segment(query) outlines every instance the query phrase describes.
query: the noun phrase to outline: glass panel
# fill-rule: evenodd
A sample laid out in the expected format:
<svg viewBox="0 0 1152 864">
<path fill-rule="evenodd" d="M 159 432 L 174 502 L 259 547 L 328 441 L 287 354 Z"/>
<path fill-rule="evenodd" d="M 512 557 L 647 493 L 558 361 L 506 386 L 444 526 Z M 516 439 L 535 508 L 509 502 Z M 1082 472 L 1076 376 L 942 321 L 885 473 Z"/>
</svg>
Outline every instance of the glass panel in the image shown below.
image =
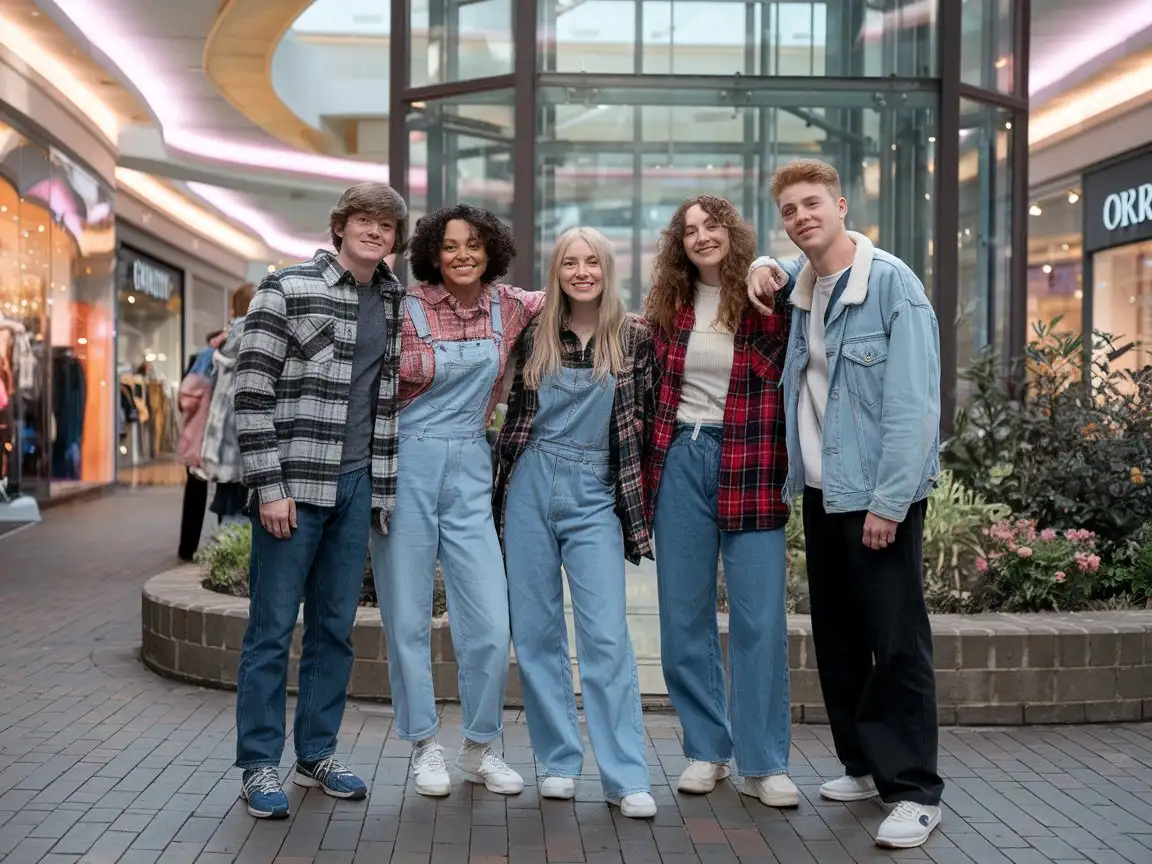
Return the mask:
<svg viewBox="0 0 1152 864">
<path fill-rule="evenodd" d="M 413 87 L 506 74 L 513 72 L 512 0 L 412 0 L 410 15 L 411 51 L 410 70 Z"/>
<path fill-rule="evenodd" d="M 1008 322 L 1011 250 L 1012 185 L 1010 156 L 1012 135 L 1011 111 L 962 99 L 960 108 L 958 309 L 957 348 L 958 366 L 962 371 L 978 351 L 993 344 L 1001 352 L 1008 350 L 1005 335 Z M 957 402 L 963 404 L 967 396 L 966 382 L 958 381 Z"/>
<path fill-rule="evenodd" d="M 1152 362 L 1152 241 L 1144 241 L 1097 253 L 1093 256 L 1093 328 L 1112 335 L 1117 355 L 1110 362 L 1111 369 L 1135 371 Z"/>
<path fill-rule="evenodd" d="M 0 121 L 0 380 L 5 388 L 8 403 L 0 414 L 0 475 L 9 490 L 43 498 L 49 494 L 52 442 L 50 432 L 50 346 L 47 328 L 47 301 L 51 278 L 51 217 L 45 201 L 24 194 L 52 175 L 47 151 L 36 146 Z"/>
<path fill-rule="evenodd" d="M 962 5 L 961 66 L 961 82 L 974 86 L 1009 94 L 1014 92 L 1013 13 L 1013 0 L 967 0 Z"/>
<path fill-rule="evenodd" d="M 506 221 L 511 222 L 513 183 L 513 162 L 514 94 L 510 89 L 413 104 L 408 115 L 410 171 L 410 206 L 413 221 L 428 212 L 450 204 L 467 203 L 489 209 Z"/>
<path fill-rule="evenodd" d="M 118 341 L 119 385 L 127 420 L 121 430 L 118 463 L 123 466 L 139 465 L 175 453 L 177 432 L 175 404 L 184 366 L 182 338 L 183 316 L 183 271 L 122 245 L 119 250 L 118 271 L 119 312 Z"/>
<path fill-rule="evenodd" d="M 1037 324 L 1046 325 L 1058 317 L 1062 318 L 1059 329 L 1073 333 L 1081 333 L 1083 300 L 1082 269 L 1082 207 L 1078 177 L 1058 187 L 1032 195 L 1028 220 L 1028 279 L 1027 283 L 1029 334 L 1026 338 L 1031 338 L 1032 327 Z"/>
<path fill-rule="evenodd" d="M 52 276 L 49 301 L 52 361 L 52 408 L 53 430 L 51 491 L 54 495 L 114 480 L 114 418 L 118 400 L 115 384 L 115 302 L 113 292 L 115 240 L 115 217 L 111 193 L 88 173 L 59 152 L 53 151 L 51 200 L 54 219 L 52 227 Z"/>
<path fill-rule="evenodd" d="M 922 0 L 882 12 L 867 0 L 831 0 L 827 2 L 762 0 L 540 0 L 540 69 L 563 72 L 804 76 L 886 76 L 931 77 L 937 74 L 936 39 L 937 0 Z"/>
<path fill-rule="evenodd" d="M 716 94 L 706 91 L 610 90 L 597 93 L 598 104 L 568 101 L 583 96 L 563 88 L 541 87 L 541 127 L 538 138 L 536 273 L 539 280 L 557 235 L 580 223 L 603 231 L 616 245 L 622 289 L 631 309 L 640 308 L 660 232 L 683 199 L 705 192 L 727 196 L 755 226 L 764 252 L 789 259 L 799 253 L 788 239 L 766 187 L 772 170 L 793 158 L 817 155 L 838 167 L 850 206 L 849 224 L 907 261 L 931 288 L 932 181 L 936 95 L 929 93 L 901 93 L 900 107 L 879 107 L 873 93 L 754 91 L 749 108 L 718 107 Z"/>
</svg>

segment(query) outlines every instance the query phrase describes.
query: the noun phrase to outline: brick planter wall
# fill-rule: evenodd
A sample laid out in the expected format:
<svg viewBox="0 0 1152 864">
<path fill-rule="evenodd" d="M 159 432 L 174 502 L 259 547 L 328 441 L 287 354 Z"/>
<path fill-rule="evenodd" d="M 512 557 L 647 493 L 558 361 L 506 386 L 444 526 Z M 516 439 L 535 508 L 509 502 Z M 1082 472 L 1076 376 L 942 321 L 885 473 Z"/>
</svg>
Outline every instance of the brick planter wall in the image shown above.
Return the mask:
<svg viewBox="0 0 1152 864">
<path fill-rule="evenodd" d="M 1038 615 L 932 616 L 940 719 L 944 725 L 1001 725 L 1152 720 L 1152 611 Z M 241 642 L 247 620 L 248 600 L 213 593 L 200 587 L 197 567 L 185 567 L 153 577 L 144 587 L 142 611 L 142 661 L 159 674 L 207 686 L 234 689 Z M 353 697 L 376 700 L 389 698 L 386 651 L 377 609 L 360 608 L 352 638 L 356 659 L 348 690 Z M 789 658 L 792 675 L 792 712 L 795 722 L 826 723 L 808 616 L 789 616 Z M 447 620 L 433 621 L 431 645 L 435 689 L 439 698 L 457 699 L 456 665 Z M 289 681 L 295 684 L 301 626 L 298 622 L 291 650 Z M 518 706 L 521 696 L 513 659 L 507 703 Z M 644 694 L 647 707 L 667 707 L 667 697 L 662 694 Z M 721 615 L 722 639 L 726 642 L 726 619 Z"/>
</svg>

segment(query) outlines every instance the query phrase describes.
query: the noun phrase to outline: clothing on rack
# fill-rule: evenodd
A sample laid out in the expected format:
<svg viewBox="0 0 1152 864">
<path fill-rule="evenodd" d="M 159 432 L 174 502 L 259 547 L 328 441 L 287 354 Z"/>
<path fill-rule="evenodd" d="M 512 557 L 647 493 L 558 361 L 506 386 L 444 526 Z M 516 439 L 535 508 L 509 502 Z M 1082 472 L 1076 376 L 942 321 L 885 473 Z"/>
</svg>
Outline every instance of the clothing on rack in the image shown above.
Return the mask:
<svg viewBox="0 0 1152 864">
<path fill-rule="evenodd" d="M 52 351 L 52 415 L 55 426 L 55 434 L 52 446 L 52 476 L 61 479 L 81 479 L 81 444 L 83 435 L 86 400 L 86 384 L 84 367 L 71 348 L 59 348 Z"/>
</svg>

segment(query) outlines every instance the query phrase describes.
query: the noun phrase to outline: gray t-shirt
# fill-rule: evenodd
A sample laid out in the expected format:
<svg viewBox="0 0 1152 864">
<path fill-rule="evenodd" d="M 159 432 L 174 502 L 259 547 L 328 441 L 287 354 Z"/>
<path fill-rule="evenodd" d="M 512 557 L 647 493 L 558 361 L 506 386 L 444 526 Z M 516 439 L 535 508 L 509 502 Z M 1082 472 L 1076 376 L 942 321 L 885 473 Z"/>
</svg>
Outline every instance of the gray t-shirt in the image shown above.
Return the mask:
<svg viewBox="0 0 1152 864">
<path fill-rule="evenodd" d="M 360 285 L 356 344 L 353 357 L 345 438 L 340 471 L 345 473 L 369 466 L 371 462 L 371 446 L 378 399 L 380 370 L 388 346 L 388 324 L 383 300 L 378 292 L 368 285 Z"/>
</svg>

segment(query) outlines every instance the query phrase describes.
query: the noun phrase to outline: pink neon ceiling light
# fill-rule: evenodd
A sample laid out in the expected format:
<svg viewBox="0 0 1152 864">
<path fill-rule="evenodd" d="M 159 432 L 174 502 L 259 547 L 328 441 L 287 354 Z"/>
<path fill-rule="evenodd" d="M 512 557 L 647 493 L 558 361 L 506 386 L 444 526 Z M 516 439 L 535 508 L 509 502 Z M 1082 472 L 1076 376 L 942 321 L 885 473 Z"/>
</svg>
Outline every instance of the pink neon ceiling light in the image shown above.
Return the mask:
<svg viewBox="0 0 1152 864">
<path fill-rule="evenodd" d="M 206 160 L 305 175 L 353 181 L 388 181 L 388 165 L 326 156 L 281 148 L 242 143 L 220 136 L 201 133 L 192 128 L 197 121 L 180 87 L 141 46 L 141 40 L 126 39 L 122 34 L 135 32 L 134 22 L 120 20 L 123 14 L 112 5 L 91 0 L 52 0 L 93 45 L 115 62 L 121 72 L 137 90 L 157 119 L 166 145 L 176 150 Z"/>
</svg>

